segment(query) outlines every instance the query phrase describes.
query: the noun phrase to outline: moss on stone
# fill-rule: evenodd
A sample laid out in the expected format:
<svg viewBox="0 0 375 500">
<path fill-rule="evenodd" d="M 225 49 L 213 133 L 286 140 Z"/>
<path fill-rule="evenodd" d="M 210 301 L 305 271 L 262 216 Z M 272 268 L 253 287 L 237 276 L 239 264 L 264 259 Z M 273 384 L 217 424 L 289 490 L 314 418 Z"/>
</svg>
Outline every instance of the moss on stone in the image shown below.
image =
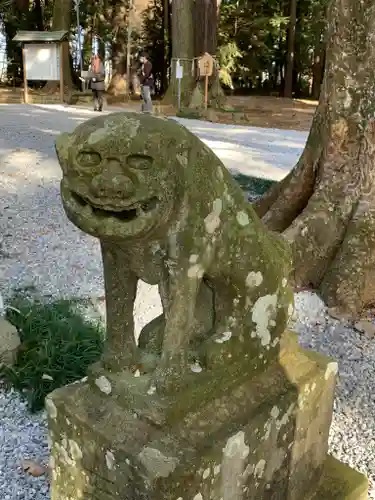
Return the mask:
<svg viewBox="0 0 375 500">
<path fill-rule="evenodd" d="M 330 455 L 328 455 L 324 465 L 322 477 L 319 486 L 318 490 L 311 498 L 311 500 L 367 500 L 368 496 L 368 480 L 364 475 L 351 468 L 347 465 L 339 461 Z"/>
<path fill-rule="evenodd" d="M 283 239 L 265 229 L 238 185 L 215 154 L 193 134 L 174 120 L 123 112 L 93 118 L 80 125 L 70 134 L 63 134 L 56 142 L 56 148 L 63 172 L 61 192 L 65 211 L 72 222 L 84 231 L 101 239 L 106 287 L 108 329 L 105 363 L 118 371 L 138 364 L 141 354 L 134 343 L 133 310 L 137 280 L 142 279 L 151 284 L 158 284 L 162 295 L 164 316 L 146 327 L 140 338 L 141 348 L 160 354 L 155 377 L 159 391 L 184 385 L 192 366 L 217 373 L 229 366 L 229 370 L 249 372 L 250 367 L 265 370 L 270 362 L 278 357 L 280 336 L 285 328 L 293 297 L 287 282 L 291 265 L 291 251 Z M 245 352 L 249 358 L 248 369 L 246 363 Z M 258 356 L 257 365 L 252 362 Z"/>
</svg>

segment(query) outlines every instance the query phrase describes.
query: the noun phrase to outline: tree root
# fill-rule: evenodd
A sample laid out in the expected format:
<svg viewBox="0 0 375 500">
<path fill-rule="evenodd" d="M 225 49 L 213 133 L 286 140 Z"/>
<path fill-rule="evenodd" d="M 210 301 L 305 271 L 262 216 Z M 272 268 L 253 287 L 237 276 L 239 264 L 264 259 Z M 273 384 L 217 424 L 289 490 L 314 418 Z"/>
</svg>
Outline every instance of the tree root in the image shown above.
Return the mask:
<svg viewBox="0 0 375 500">
<path fill-rule="evenodd" d="M 279 197 L 288 184 L 293 174 L 292 170 L 285 178 L 275 184 L 259 199 L 252 205 L 259 218 L 263 218 L 264 215 L 269 211 L 271 207 L 276 201 Z"/>
<path fill-rule="evenodd" d="M 326 130 L 326 124 L 323 119 L 325 104 L 322 103 L 318 106 L 305 148 L 295 168 L 280 182 L 271 188 L 269 192 L 254 205 L 255 211 L 262 220 L 271 230 L 281 232 L 288 228 L 293 221 L 305 208 L 313 192 L 317 177 L 320 165 L 323 160 L 323 152 L 325 143 L 322 139 Z"/>
<path fill-rule="evenodd" d="M 311 195 L 312 195 L 315 181 L 315 173 L 312 165 L 305 165 L 303 156 L 300 161 L 292 172 L 291 176 L 286 178 L 285 183 L 281 181 L 280 185 L 281 192 L 269 209 L 262 218 L 262 221 L 273 231 L 281 232 L 285 230 L 301 212 L 306 206 Z"/>
<path fill-rule="evenodd" d="M 320 287 L 321 294 L 328 306 L 335 306 L 338 310 L 355 315 L 366 307 L 374 303 L 375 295 L 375 211 L 374 200 L 362 200 L 357 204 L 355 212 L 347 227 L 345 237 L 336 255 L 322 281 Z"/>
<path fill-rule="evenodd" d="M 304 210 L 282 234 L 291 244 L 293 249 L 294 263 L 294 268 L 293 276 L 294 280 L 298 285 L 319 287 L 329 266 L 335 255 L 344 237 L 348 221 L 348 217 L 345 218 L 340 211 L 340 202 L 333 203 L 329 200 L 324 198 L 319 191 L 313 194 Z"/>
<path fill-rule="evenodd" d="M 345 187 L 334 190 L 335 196 L 327 196 L 326 188 L 318 183 L 303 210 L 282 233 L 292 246 L 294 261 L 292 283 L 300 287 L 312 287 L 320 291 L 322 298 L 329 307 L 334 307 L 338 312 L 348 315 L 355 316 L 367 306 L 372 305 L 375 301 L 375 200 L 369 195 L 358 200 L 356 194 L 345 194 Z M 274 208 L 280 202 L 278 197 L 266 215 L 271 214 L 270 220 L 275 213 Z M 284 196 L 285 191 L 278 189 L 280 198 Z M 283 188 L 289 190 L 289 186 Z"/>
</svg>

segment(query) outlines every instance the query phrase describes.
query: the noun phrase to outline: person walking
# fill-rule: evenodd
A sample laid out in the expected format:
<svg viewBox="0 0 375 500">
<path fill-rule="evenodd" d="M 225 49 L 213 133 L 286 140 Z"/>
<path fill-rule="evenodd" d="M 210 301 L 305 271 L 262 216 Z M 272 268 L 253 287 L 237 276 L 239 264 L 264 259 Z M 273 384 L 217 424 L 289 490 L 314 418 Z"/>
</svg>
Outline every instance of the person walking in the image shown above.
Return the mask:
<svg viewBox="0 0 375 500">
<path fill-rule="evenodd" d="M 152 113 L 152 107 L 151 90 L 154 86 L 154 82 L 152 72 L 152 64 L 149 60 L 147 53 L 143 53 L 140 58 L 141 65 L 140 78 L 141 90 L 141 94 L 143 101 L 142 108 L 142 112 L 148 113 Z"/>
<path fill-rule="evenodd" d="M 94 111 L 102 111 L 103 105 L 103 96 L 105 88 L 105 71 L 103 63 L 98 55 L 94 55 L 92 58 L 90 72 L 91 73 L 90 84 L 93 95 Z"/>
</svg>

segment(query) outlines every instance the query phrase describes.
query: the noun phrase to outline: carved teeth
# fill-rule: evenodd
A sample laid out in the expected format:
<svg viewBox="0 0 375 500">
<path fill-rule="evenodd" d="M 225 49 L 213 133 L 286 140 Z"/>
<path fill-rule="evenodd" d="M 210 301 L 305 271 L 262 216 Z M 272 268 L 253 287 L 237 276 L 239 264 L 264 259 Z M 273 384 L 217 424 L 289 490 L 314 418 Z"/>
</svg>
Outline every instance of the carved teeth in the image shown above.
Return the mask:
<svg viewBox="0 0 375 500">
<path fill-rule="evenodd" d="M 140 206 L 136 208 L 136 212 L 138 217 L 145 215 L 145 213 L 142 207 Z"/>
<path fill-rule="evenodd" d="M 92 212 L 92 207 L 88 204 L 86 204 L 82 209 L 82 215 L 87 216 L 85 217 L 91 216 Z"/>
</svg>

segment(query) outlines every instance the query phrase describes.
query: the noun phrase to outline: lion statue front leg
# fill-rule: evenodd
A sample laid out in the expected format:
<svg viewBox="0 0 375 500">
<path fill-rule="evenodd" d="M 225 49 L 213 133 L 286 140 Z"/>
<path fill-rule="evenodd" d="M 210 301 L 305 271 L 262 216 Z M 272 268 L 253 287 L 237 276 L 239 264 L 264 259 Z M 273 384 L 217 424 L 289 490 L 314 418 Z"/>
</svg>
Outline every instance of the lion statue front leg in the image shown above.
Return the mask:
<svg viewBox="0 0 375 500">
<path fill-rule="evenodd" d="M 169 314 L 170 300 L 166 291 L 168 283 L 164 281 L 159 286 L 159 292 L 163 308 L 163 313 L 155 318 L 149 323 L 143 327 L 139 337 L 138 345 L 141 350 L 153 353 L 160 357 L 162 353 L 166 324 L 165 318 Z M 204 339 L 212 331 L 214 323 L 213 296 L 213 292 L 203 279 L 198 290 L 198 293 L 194 316 L 193 334 L 191 343 L 193 348 L 195 343 Z"/>
</svg>

